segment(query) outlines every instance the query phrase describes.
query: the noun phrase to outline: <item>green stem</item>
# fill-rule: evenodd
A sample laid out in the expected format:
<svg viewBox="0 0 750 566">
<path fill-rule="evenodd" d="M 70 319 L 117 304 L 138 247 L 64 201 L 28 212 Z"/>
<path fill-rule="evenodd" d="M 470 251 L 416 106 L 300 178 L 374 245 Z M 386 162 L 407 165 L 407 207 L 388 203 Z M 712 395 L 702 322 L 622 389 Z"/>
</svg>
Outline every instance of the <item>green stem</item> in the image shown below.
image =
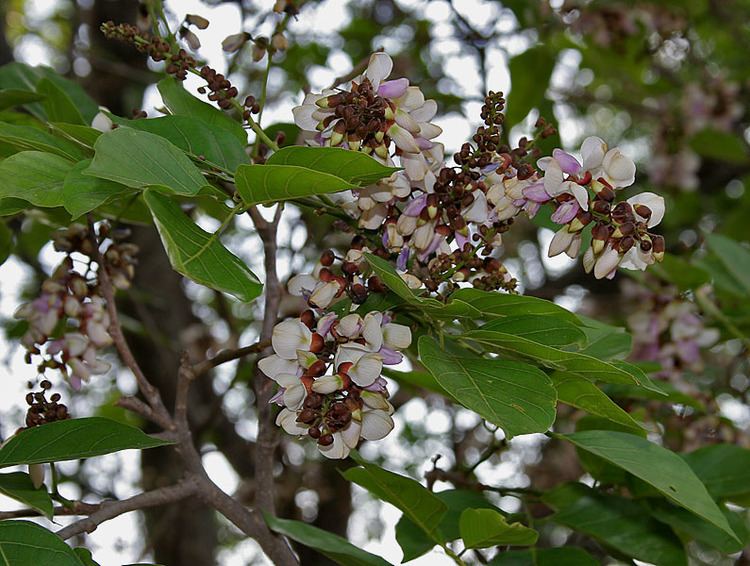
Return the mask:
<svg viewBox="0 0 750 566">
<path fill-rule="evenodd" d="M 73 501 L 69 500 L 60 494 L 58 489 L 59 479 L 55 464 L 50 462 L 52 490 L 52 497 L 59 502 L 66 508 L 73 508 L 75 504 Z"/>
</svg>

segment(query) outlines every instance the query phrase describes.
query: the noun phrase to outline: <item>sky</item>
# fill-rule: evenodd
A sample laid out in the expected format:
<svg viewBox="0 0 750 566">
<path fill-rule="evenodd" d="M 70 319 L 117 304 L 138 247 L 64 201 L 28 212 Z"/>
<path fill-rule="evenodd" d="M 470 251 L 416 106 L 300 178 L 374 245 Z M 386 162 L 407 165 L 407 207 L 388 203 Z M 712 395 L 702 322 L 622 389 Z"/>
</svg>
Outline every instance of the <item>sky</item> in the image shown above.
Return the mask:
<svg viewBox="0 0 750 566">
<path fill-rule="evenodd" d="M 401 514 L 392 505 L 375 503 L 363 490 L 355 486 L 355 511 L 350 522 L 349 537 L 352 542 L 395 563 L 399 563 L 402 555 L 395 538 L 394 527 Z M 226 68 L 220 44 L 223 37 L 241 30 L 240 12 L 230 3 L 209 7 L 196 0 L 167 0 L 174 25 L 187 13 L 201 14 L 211 21 L 209 29 L 198 32 L 203 46 L 199 53 L 221 72 Z M 104 565 L 133 563 L 147 559 L 141 552 L 137 527 L 140 515 L 131 513 L 101 525 L 86 541 L 96 560 Z M 21 424 L 23 398 L 26 392 L 26 381 L 35 375 L 33 368 L 24 364 L 22 352 L 13 348 L 0 337 L 0 413 L 6 416 L 2 424 L 4 438 Z M 450 56 L 445 71 L 456 79 L 466 93 L 476 94 L 476 85 L 480 84 L 478 70 L 471 59 L 460 54 L 460 45 L 451 38 L 447 21 L 451 16 L 447 2 L 411 0 L 398 2 L 407 6 L 422 4 L 440 40 L 435 47 Z M 396 419 L 396 431 L 377 447 L 388 455 L 391 469 L 397 470 L 414 457 L 396 439 L 400 430 L 407 424 L 414 426 L 427 423 L 428 431 L 438 436 L 450 427 L 447 411 L 437 408 L 430 409 L 422 399 L 414 399 L 403 407 Z M 139 457 L 137 450 L 121 453 L 89 460 L 83 465 L 102 489 L 111 488 L 120 499 L 138 493 Z M 508 451 L 499 465 L 483 464 L 477 471 L 481 481 L 522 487 L 526 478 L 518 473 L 520 466 L 534 459 L 542 439 L 541 435 L 529 435 L 513 441 L 514 449 Z M 10 317 L 19 304 L 18 292 L 27 274 L 23 264 L 11 258 L 0 269 L 0 317 Z M 507 52 L 495 50 L 489 58 L 487 82 L 490 89 L 507 92 L 509 85 L 507 55 L 524 51 L 529 40 L 511 37 L 504 46 Z M 305 16 L 303 25 L 316 29 L 343 27 L 346 23 L 345 1 L 329 0 Z M 320 89 L 351 69 L 351 62 L 342 51 L 333 50 L 326 66 L 309 69 L 312 89 Z M 448 150 L 456 149 L 469 135 L 474 126 L 457 112 L 437 119 L 444 132 L 438 140 L 444 142 Z M 213 451 L 203 457 L 209 476 L 230 494 L 240 485 L 240 480 L 220 453 Z M 230 550 L 221 550 L 220 561 L 221 566 L 239 566 L 247 564 L 271 564 L 257 556 L 257 545 L 248 539 Z M 483 25 L 495 15 L 496 4 L 475 0 L 462 0 L 459 7 L 469 19 Z M 19 46 L 16 57 L 31 64 L 50 64 L 50 55 L 41 44 L 31 39 Z M 289 97 L 264 113 L 266 123 L 290 120 L 292 107 L 301 101 L 301 93 Z M 32 19 L 44 20 L 55 6 L 55 0 L 31 0 L 29 14 Z M 453 564 L 442 552 L 435 551 L 407 564 L 411 566 L 438 566 Z M 563 54 L 554 79 L 563 82 L 577 63 L 569 54 Z M 155 87 L 149 87 L 142 107 L 152 115 L 161 102 Z M 553 271 L 565 271 L 571 260 L 542 258 L 545 267 Z M 61 258 L 47 245 L 42 255 L 43 264 L 50 269 Z M 430 466 L 429 456 L 446 448 L 441 442 L 428 443 L 423 472 Z M 115 378 L 123 391 L 133 391 L 133 378 L 123 372 Z M 570 122 L 562 128 L 563 139 L 572 139 L 579 134 L 577 126 Z M 75 498 L 80 495 L 73 484 L 62 484 L 61 491 L 66 497 Z M 467 429 L 479 418 L 464 410 L 459 419 Z M 301 506 L 314 504 L 312 492 L 301 492 L 297 498 Z M 18 508 L 15 502 L 0 495 L 0 510 Z M 84 416 L 91 410 L 85 404 L 73 402 L 76 416 Z M 93 381 L 85 387 L 103 395 L 104 384 Z M 392 38 L 382 37 L 382 44 L 386 49 L 399 50 Z M 478 115 L 478 103 L 468 103 L 467 115 Z M 500 504 L 512 511 L 517 502 L 505 497 Z M 512 29 L 513 22 L 504 16 L 495 23 Z M 539 234 L 543 244 L 553 236 L 550 231 Z M 197 79 L 191 76 L 186 87 L 199 87 Z M 78 463 L 62 463 L 63 469 L 74 470 Z M 86 72 L 84 62 L 74 66 L 78 72 Z M 249 424 L 244 432 L 250 437 L 255 433 Z M 568 307 L 575 306 L 575 299 L 568 297 Z M 62 526 L 71 519 L 60 518 L 57 522 Z M 288 273 L 290 265 L 282 265 L 280 271 Z M 366 457 L 371 446 L 364 446 L 363 453 Z M 437 484 L 438 491 L 450 486 Z M 273 1 L 263 3 L 271 7 Z"/>
</svg>

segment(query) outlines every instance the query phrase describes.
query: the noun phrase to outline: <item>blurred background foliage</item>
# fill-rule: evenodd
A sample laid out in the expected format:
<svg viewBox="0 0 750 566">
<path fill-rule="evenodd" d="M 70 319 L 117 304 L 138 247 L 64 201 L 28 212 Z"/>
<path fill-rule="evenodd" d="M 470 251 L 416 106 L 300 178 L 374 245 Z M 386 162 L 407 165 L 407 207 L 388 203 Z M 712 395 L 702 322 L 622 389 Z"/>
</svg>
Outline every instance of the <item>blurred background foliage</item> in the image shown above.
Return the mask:
<svg viewBox="0 0 750 566">
<path fill-rule="evenodd" d="M 539 115 L 557 124 L 559 131 L 543 149 L 562 147 L 574 151 L 586 135 L 597 135 L 636 158 L 639 168 L 634 193 L 649 189 L 667 198 L 667 214 L 661 228 L 668 245 L 665 263 L 644 275 L 621 272 L 614 281 L 597 281 L 584 274 L 579 262 L 541 257 L 552 233 L 543 219 L 518 223 L 505 239 L 505 258 L 525 291 L 634 332 L 631 359 L 647 362 L 672 392 L 668 402 L 634 397 L 630 391 L 608 391 L 677 451 L 688 451 L 722 441 L 750 447 L 748 336 L 750 332 L 750 114 L 750 3 L 746 0 L 559 1 L 297 0 L 299 14 L 285 32 L 290 48 L 277 55 L 269 86 L 265 125 L 291 121 L 290 109 L 307 92 L 347 79 L 362 68 L 372 50 L 385 49 L 395 60 L 394 76 L 406 76 L 439 104 L 444 144 L 453 153 L 478 124 L 483 94 L 490 89 L 508 92 L 506 139 L 513 142 L 530 133 Z M 393 399 L 399 410 L 398 436 L 378 446 L 366 446 L 367 456 L 449 487 L 472 481 L 508 488 L 546 489 L 584 474 L 608 482 L 600 462 L 576 459 L 572 448 L 539 437 L 509 446 L 502 436 L 428 389 L 403 383 Z M 161 75 L 136 52 L 104 41 L 97 28 L 104 21 L 138 22 L 142 15 L 136 0 L 6 0 L 0 4 L 0 61 L 48 65 L 82 84 L 99 103 L 124 116 L 141 107 L 154 115 L 154 85 Z M 139 279 L 124 303 L 139 354 L 154 375 L 162 375 L 167 400 L 176 353 L 186 345 L 199 351 L 245 342 L 254 332 L 252 308 L 229 303 L 221 295 L 181 283 L 171 271 L 151 231 L 142 228 L 134 236 L 143 249 Z M 326 529 L 351 536 L 359 545 L 380 537 L 389 519 L 358 491 L 353 494 L 331 464 L 312 460 L 303 447 L 286 438 L 284 468 L 279 477 L 282 515 L 306 519 Z M 215 451 L 236 476 L 239 494 L 252 494 L 252 393 L 249 363 L 205 382 L 194 403 L 207 453 Z M 252 556 L 225 524 L 207 523 L 197 509 L 174 508 L 147 514 L 150 538 L 131 537 L 124 542 L 166 564 L 212 564 L 215 557 Z M 269 1 L 166 2 L 174 28 L 188 10 L 213 20 L 200 54 L 221 69 L 221 51 L 207 40 L 243 30 L 269 36 L 275 24 Z M 51 230 L 66 220 L 51 212 L 0 222 L 0 257 L 5 249 L 28 276 L 25 288 L 32 292 L 49 264 L 44 251 Z M 282 241 L 286 274 L 300 270 L 331 244 L 330 224 L 311 213 L 291 213 Z M 542 530 L 546 545 L 579 544 L 602 560 L 634 559 L 625 546 L 550 524 Z M 249 44 L 225 61 L 234 81 L 255 95 L 266 61 L 254 62 Z M 122 481 L 156 486 L 170 478 L 169 455 L 154 450 Z M 92 389 L 75 403 L 80 413 L 112 412 L 115 378 Z M 87 492 L 105 495 L 117 492 L 115 470 L 106 482 L 90 464 L 67 471 Z M 257 264 L 258 241 L 241 225 L 233 236 L 234 248 Z M 714 547 L 699 545 L 691 551 L 700 564 L 734 563 Z M 561 406 L 558 430 L 588 427 L 577 410 Z M 518 501 L 499 490 L 498 502 L 509 511 L 519 511 Z M 2 109 L 3 121 L 23 123 L 24 116 Z M 15 415 L 3 416 L 3 435 L 12 432 Z M 301 306 L 290 298 L 284 306 L 290 315 Z M 6 216 L 14 203 L 3 201 L 0 206 Z M 17 335 L 11 322 L 6 323 L 7 336 Z M 308 563 L 323 563 L 301 550 Z"/>
</svg>

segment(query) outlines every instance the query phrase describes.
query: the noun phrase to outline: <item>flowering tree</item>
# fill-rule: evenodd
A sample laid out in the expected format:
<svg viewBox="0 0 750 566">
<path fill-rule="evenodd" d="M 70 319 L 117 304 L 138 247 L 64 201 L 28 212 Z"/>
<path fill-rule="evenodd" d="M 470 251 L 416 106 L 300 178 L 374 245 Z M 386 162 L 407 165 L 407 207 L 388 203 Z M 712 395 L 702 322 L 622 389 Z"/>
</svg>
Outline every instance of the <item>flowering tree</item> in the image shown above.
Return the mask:
<svg viewBox="0 0 750 566">
<path fill-rule="evenodd" d="M 265 67 L 252 96 L 199 58 L 200 34 L 210 21 L 190 14 L 174 28 L 159 2 L 146 2 L 141 25 L 108 21 L 98 31 L 108 40 L 158 64 L 163 114 L 123 116 L 98 105 L 81 87 L 46 68 L 12 63 L 0 69 L 1 215 L 8 254 L 23 255 L 22 222 L 44 218 L 45 236 L 62 259 L 16 313 L 15 338 L 38 377 L 27 397 L 26 421 L 0 446 L 0 467 L 23 466 L 24 471 L 0 473 L 0 490 L 26 507 L 1 514 L 0 552 L 8 564 L 96 564 L 88 549 L 66 543 L 125 513 L 194 499 L 255 541 L 274 564 L 298 564 L 306 546 L 340 564 L 388 564 L 343 537 L 283 511 L 277 492 L 293 469 L 291 449 L 308 462 L 332 461 L 346 481 L 402 512 L 395 534 L 406 562 L 435 548 L 457 564 L 588 564 L 625 557 L 660 564 L 682 564 L 709 551 L 727 556 L 741 552 L 749 536 L 743 523 L 748 495 L 747 450 L 733 444 L 736 433 L 710 405 L 717 403 L 684 379 L 704 371 L 703 351 L 724 337 L 740 349 L 724 367 L 747 363 L 746 317 L 722 312 L 749 295 L 750 251 L 727 237 L 712 234 L 702 260 L 670 259 L 658 225 L 669 217 L 662 194 L 634 189 L 638 170 L 628 151 L 592 134 L 573 153 L 560 149 L 556 128 L 542 117 L 528 123 L 528 135 L 511 144 L 506 116 L 544 106 L 544 89 L 519 100 L 524 79 L 515 77 L 511 100 L 489 90 L 481 101 L 480 124 L 455 154 L 447 157 L 436 120 L 439 103 L 394 70 L 394 60 L 384 51 L 367 54 L 353 71 L 322 92 L 308 92 L 282 125 L 264 121 L 271 70 L 294 50 L 287 28 L 305 13 L 303 3 L 280 0 L 267 13 L 274 31 L 264 38 L 252 30 L 228 36 L 221 45 L 227 53 L 248 53 Z M 201 292 L 209 292 L 231 331 L 226 342 L 190 340 L 167 376 L 152 376 L 132 343 L 157 337 L 131 321 L 137 307 L 138 276 L 150 277 L 132 233 L 155 226 L 172 269 Z M 531 223 L 554 231 L 543 254 L 577 259 L 591 282 L 613 280 L 623 270 L 632 274 L 626 294 L 637 307 L 626 319 L 632 333 L 523 292 L 505 245 L 515 229 Z M 370 448 L 385 440 L 411 391 L 428 392 L 489 431 L 472 457 L 441 468 L 437 454 L 423 479 L 397 473 Z M 211 385 L 217 371 L 238 360 L 251 360 L 252 372 L 232 378 L 222 395 L 249 381 L 253 393 L 251 469 L 252 498 L 225 492 L 211 479 L 201 458 L 222 410 Z M 176 480 L 118 500 L 71 500 L 60 493 L 58 463 L 128 450 L 169 450 L 179 471 Z M 540 436 L 575 468 L 550 484 L 502 485 L 481 480 L 475 470 L 528 435 Z M 134 379 L 138 390 L 118 392 L 115 404 L 132 416 L 79 416 L 63 404 L 118 368 Z M 324 227 L 293 276 L 281 279 L 282 234 L 290 215 Z M 716 443 L 671 446 L 678 416 L 703 412 L 723 430 Z M 243 223 L 262 244 L 262 275 L 228 240 Z M 565 6 L 559 15 L 584 30 L 605 13 Z M 518 55 L 546 63 L 546 44 Z M 556 525 L 576 534 L 555 545 Z M 75 520 L 56 530 L 50 519 L 73 515 Z M 195 93 L 183 85 L 191 74 L 201 80 Z M 514 497 L 521 505 L 510 511 L 499 496 Z M 723 327 L 705 327 L 705 315 Z"/>
</svg>

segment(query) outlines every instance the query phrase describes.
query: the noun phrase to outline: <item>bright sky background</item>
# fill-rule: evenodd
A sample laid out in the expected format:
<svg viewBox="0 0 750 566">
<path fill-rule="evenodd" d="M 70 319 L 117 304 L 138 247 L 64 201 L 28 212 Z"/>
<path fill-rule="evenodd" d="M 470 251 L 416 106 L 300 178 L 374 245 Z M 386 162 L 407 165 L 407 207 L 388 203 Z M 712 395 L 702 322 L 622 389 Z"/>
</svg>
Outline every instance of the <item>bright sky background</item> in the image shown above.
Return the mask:
<svg viewBox="0 0 750 566">
<path fill-rule="evenodd" d="M 399 564 L 402 555 L 394 535 L 394 526 L 401 513 L 389 504 L 378 505 L 363 491 L 355 487 L 355 511 L 350 522 L 349 535 L 352 542 Z M 211 21 L 209 29 L 198 32 L 203 46 L 199 53 L 222 72 L 226 67 L 220 45 L 223 37 L 241 30 L 239 10 L 228 3 L 209 8 L 197 0 L 167 0 L 175 24 L 187 13 L 201 14 Z M 450 57 L 445 73 L 457 79 L 466 94 L 478 94 L 479 73 L 472 59 L 460 54 L 460 44 L 450 37 L 450 9 L 445 1 L 401 0 L 399 4 L 408 6 L 421 5 L 427 18 L 433 21 L 439 41 L 433 47 Z M 132 513 L 103 524 L 88 538 L 87 545 L 92 549 L 95 559 L 104 565 L 123 564 L 145 560 L 149 556 L 141 556 L 137 525 L 139 514 Z M 22 351 L 12 348 L 0 338 L 0 412 L 6 416 L 2 424 L 3 438 L 11 434 L 21 423 L 26 380 L 35 377 L 33 367 L 24 365 Z M 429 408 L 423 399 L 414 399 L 404 406 L 397 417 L 396 431 L 378 446 L 389 455 L 390 468 L 396 469 L 414 458 L 395 438 L 406 422 L 415 425 L 425 423 L 429 431 L 438 435 L 449 430 L 450 424 L 447 411 Z M 521 486 L 527 479 L 518 473 L 519 467 L 535 458 L 541 435 L 531 435 L 513 440 L 514 449 L 505 453 L 500 465 L 483 464 L 477 471 L 480 478 L 488 483 Z M 132 451 L 88 460 L 85 465 L 90 474 L 105 487 L 119 468 L 121 479 L 114 484 L 117 497 L 129 497 L 138 491 L 139 466 L 138 453 Z M 0 316 L 10 317 L 18 304 L 18 291 L 26 273 L 21 263 L 10 258 L 0 269 Z M 314 10 L 305 9 L 304 18 L 294 25 L 314 29 L 337 29 L 347 24 L 344 0 L 328 0 Z M 481 27 L 494 20 L 499 29 L 507 31 L 513 28 L 513 18 L 506 13 L 498 18 L 496 3 L 473 0 L 462 0 L 458 5 L 467 18 Z M 351 69 L 351 61 L 342 51 L 332 50 L 327 66 L 309 69 L 313 89 L 320 89 Z M 445 130 L 439 140 L 445 143 L 449 154 L 459 146 L 476 126 L 457 113 L 451 113 L 436 121 Z M 214 451 L 204 457 L 208 472 L 217 483 L 230 493 L 239 486 L 239 479 L 223 457 Z M 493 49 L 488 62 L 488 88 L 507 92 L 509 85 L 506 53 Z M 224 566 L 268 563 L 257 558 L 257 546 L 250 540 L 221 553 L 220 563 Z M 50 64 L 50 54 L 38 40 L 28 39 L 17 49 L 16 58 L 32 64 Z M 291 120 L 291 109 L 303 96 L 297 93 L 264 113 L 265 124 Z M 554 80 L 564 83 L 578 64 L 574 52 L 563 53 Z M 49 15 L 56 4 L 55 0 L 32 0 L 29 17 L 40 22 Z M 435 551 L 409 563 L 413 566 L 437 566 L 453 564 L 442 552 Z M 511 56 L 522 51 L 529 45 L 529 39 L 516 37 L 504 40 L 503 47 Z M 154 86 L 147 90 L 143 107 L 152 115 L 161 102 Z M 580 127 L 568 120 L 562 127 L 563 141 L 580 137 Z M 541 259 L 549 270 L 562 271 L 569 267 L 571 259 Z M 446 449 L 442 444 L 428 442 L 423 470 L 430 468 L 429 456 Z M 48 245 L 41 258 L 49 268 L 60 259 Z M 476 416 L 465 410 L 459 420 L 468 429 L 476 423 Z M 117 378 L 122 389 L 133 391 L 131 376 L 125 373 Z M 392 38 L 382 37 L 382 44 L 387 50 L 398 51 L 400 45 Z M 91 411 L 86 405 L 73 402 L 75 416 L 84 416 Z M 74 485 L 64 484 L 62 493 L 71 498 L 79 497 Z M 16 502 L 0 496 L 0 509 L 18 508 Z M 467 103 L 468 115 L 478 116 L 479 103 Z M 298 503 L 309 504 L 312 493 L 298 493 Z M 509 510 L 514 510 L 515 500 L 505 497 L 501 503 Z M 197 78 L 190 76 L 187 88 L 198 86 Z M 575 306 L 575 298 L 566 297 L 566 307 Z M 540 238 L 547 242 L 553 232 L 545 231 Z M 84 63 L 75 64 L 76 71 L 86 70 Z M 86 389 L 98 389 L 95 380 Z M 367 455 L 372 446 L 364 446 L 363 453 Z M 253 435 L 252 426 L 247 426 L 248 435 Z M 66 391 L 64 397 L 69 400 L 72 392 Z M 62 464 L 74 468 L 78 463 Z M 438 490 L 450 487 L 438 484 Z M 69 520 L 59 519 L 61 526 Z M 263 3 L 272 7 L 273 0 Z"/>
</svg>

